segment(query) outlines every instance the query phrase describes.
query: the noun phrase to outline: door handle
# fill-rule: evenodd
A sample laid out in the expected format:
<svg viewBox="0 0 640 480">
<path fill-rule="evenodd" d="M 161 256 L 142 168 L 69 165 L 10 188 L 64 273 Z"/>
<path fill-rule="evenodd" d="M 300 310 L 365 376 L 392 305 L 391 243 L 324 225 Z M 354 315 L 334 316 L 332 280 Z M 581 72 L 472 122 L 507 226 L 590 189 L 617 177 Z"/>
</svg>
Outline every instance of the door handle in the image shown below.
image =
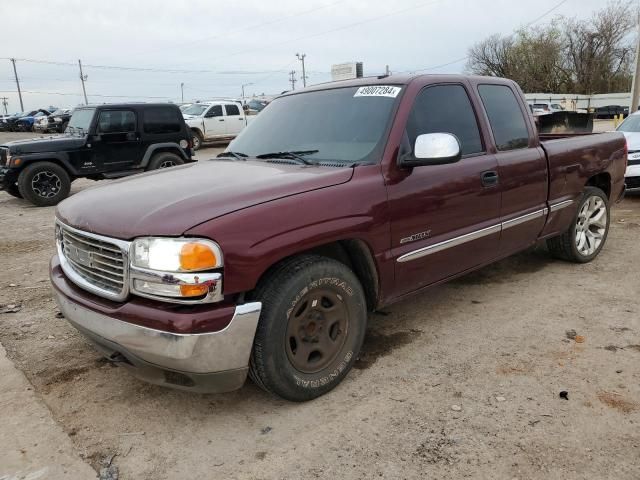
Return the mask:
<svg viewBox="0 0 640 480">
<path fill-rule="evenodd" d="M 497 172 L 495 171 L 486 171 L 488 172 L 483 172 L 481 175 L 481 181 L 483 186 L 486 187 L 491 187 L 497 185 L 499 182 L 499 177 Z"/>
<path fill-rule="evenodd" d="M 225 120 L 223 119 L 219 119 L 220 122 L 223 122 Z"/>
</svg>

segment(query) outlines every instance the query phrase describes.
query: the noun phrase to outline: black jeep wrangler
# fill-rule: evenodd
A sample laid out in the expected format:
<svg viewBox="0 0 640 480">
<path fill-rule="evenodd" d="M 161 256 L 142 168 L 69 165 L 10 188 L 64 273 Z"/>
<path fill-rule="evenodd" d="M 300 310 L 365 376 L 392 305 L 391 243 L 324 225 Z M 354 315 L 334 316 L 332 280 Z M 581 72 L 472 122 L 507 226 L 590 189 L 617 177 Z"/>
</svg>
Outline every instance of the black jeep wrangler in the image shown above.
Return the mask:
<svg viewBox="0 0 640 480">
<path fill-rule="evenodd" d="M 73 179 L 85 177 L 95 180 L 117 178 L 141 172 L 174 166 L 193 161 L 192 152 L 191 134 L 178 107 L 172 104 L 141 104 L 114 104 L 82 107 L 75 109 L 64 134 L 8 143 L 0 146 L 0 188 L 17 197 L 25 199 L 38 206 L 48 206 L 56 204 L 68 196 Z"/>
</svg>

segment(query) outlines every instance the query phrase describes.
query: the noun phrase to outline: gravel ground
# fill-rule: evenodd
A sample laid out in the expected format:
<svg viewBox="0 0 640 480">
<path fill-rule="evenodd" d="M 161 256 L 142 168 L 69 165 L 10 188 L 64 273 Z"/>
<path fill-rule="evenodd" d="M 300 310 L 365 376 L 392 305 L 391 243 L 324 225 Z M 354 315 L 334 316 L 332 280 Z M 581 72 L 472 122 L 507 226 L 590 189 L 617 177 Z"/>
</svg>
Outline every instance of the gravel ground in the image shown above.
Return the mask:
<svg viewBox="0 0 640 480">
<path fill-rule="evenodd" d="M 53 208 L 35 208 L 0 191 L 0 312 L 11 304 L 16 312 L 0 314 L 0 341 L 16 366 L 21 369 L 84 459 L 97 469 L 105 458 L 111 458 L 123 479 L 224 478 L 260 479 L 367 478 L 597 478 L 640 479 L 640 370 L 640 311 L 638 273 L 640 262 L 640 197 L 628 198 L 614 209 L 609 239 L 602 254 L 591 264 L 577 265 L 551 260 L 540 246 L 371 315 L 367 337 L 355 370 L 332 393 L 306 404 L 292 404 L 269 396 L 248 382 L 242 390 L 224 395 L 196 395 L 143 384 L 102 359 L 65 320 L 59 317 L 48 286 L 47 263 L 53 252 Z M 72 190 L 90 187 L 93 182 L 79 181 Z M 204 150 L 200 156 L 214 155 L 218 150 Z M 567 338 L 567 330 L 574 330 L 578 337 Z M 568 400 L 559 397 L 560 391 L 568 391 Z"/>
</svg>

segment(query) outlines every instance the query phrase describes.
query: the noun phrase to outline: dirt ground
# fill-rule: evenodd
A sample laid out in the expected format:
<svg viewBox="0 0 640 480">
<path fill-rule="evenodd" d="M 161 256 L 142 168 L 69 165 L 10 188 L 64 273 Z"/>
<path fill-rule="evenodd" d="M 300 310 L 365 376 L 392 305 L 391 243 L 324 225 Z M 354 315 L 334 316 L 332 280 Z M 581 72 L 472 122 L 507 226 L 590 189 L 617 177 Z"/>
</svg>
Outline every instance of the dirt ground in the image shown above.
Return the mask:
<svg viewBox="0 0 640 480">
<path fill-rule="evenodd" d="M 111 455 L 122 479 L 228 478 L 249 479 L 479 478 L 640 479 L 640 197 L 628 198 L 614 208 L 610 234 L 603 252 L 592 264 L 576 265 L 550 259 L 542 247 L 525 252 L 370 316 L 367 338 L 356 367 L 336 390 L 315 401 L 298 405 L 273 398 L 250 383 L 237 392 L 220 395 L 195 395 L 144 384 L 103 360 L 64 319 L 59 317 L 48 286 L 47 263 L 53 252 L 54 208 L 35 208 L 0 191 L 0 313 L 14 304 L 16 312 L 0 314 L 0 340 L 14 364 L 23 372 L 86 461 L 96 468 Z M 74 183 L 74 191 L 92 186 L 90 181 Z M 567 339 L 567 330 L 575 330 L 578 337 Z M 200 156 L 212 155 L 218 150 L 204 150 Z M 568 391 L 568 401 L 558 395 Z"/>
</svg>

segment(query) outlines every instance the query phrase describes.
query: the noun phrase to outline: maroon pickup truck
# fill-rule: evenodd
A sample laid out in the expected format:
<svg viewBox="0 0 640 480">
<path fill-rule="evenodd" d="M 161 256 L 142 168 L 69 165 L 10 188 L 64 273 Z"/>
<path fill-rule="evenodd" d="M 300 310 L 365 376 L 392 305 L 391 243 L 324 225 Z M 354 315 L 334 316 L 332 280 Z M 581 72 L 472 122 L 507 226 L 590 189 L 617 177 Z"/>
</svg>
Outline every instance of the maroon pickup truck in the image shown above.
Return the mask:
<svg viewBox="0 0 640 480">
<path fill-rule="evenodd" d="M 122 364 L 138 377 L 154 383 L 200 392 L 222 392 L 242 387 L 248 373 L 258 386 L 292 401 L 308 400 L 330 391 L 346 376 L 361 350 L 369 312 L 520 251 L 544 239 L 552 255 L 572 262 L 591 262 L 604 246 L 609 226 L 609 205 L 622 199 L 627 155 L 625 139 L 620 132 L 540 140 L 519 87 L 506 79 L 459 76 L 389 76 L 319 85 L 276 98 L 217 159 L 149 173 L 83 191 L 58 205 L 56 225 L 57 255 L 52 258 L 50 276 L 62 314 L 109 358 Z"/>
</svg>

